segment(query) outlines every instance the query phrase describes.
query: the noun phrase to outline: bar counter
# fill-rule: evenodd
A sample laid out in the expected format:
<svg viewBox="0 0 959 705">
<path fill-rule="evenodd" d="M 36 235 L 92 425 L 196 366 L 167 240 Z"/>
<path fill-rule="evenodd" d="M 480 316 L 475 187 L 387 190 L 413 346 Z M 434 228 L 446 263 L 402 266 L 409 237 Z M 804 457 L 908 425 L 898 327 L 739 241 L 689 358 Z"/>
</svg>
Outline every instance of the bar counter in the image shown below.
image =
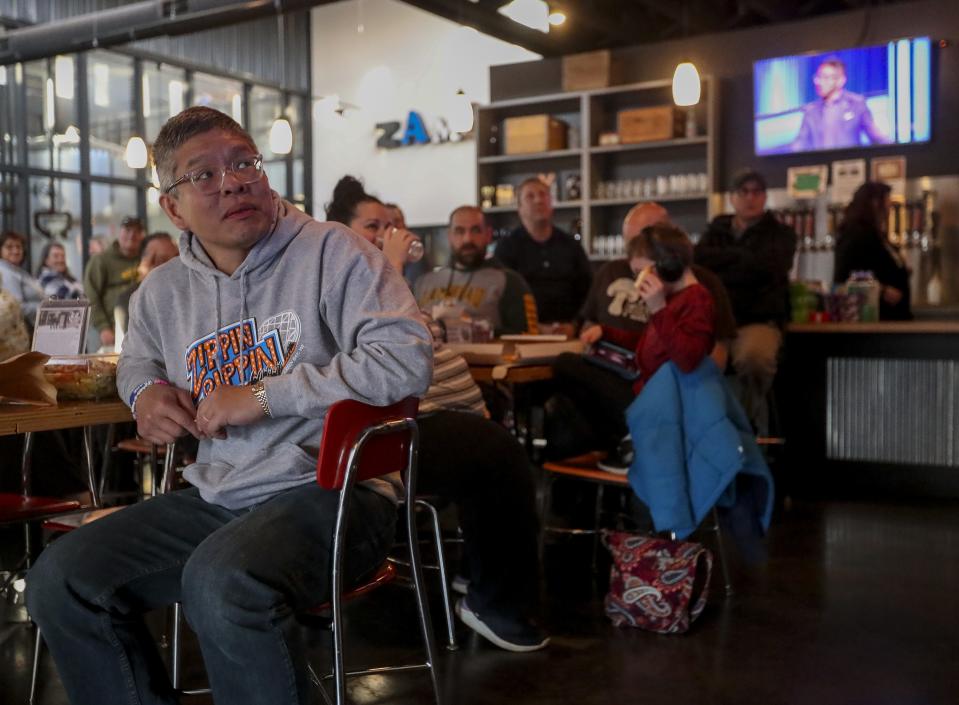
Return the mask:
<svg viewBox="0 0 959 705">
<path fill-rule="evenodd" d="M 776 400 L 787 445 L 785 455 L 789 469 L 788 482 L 816 494 L 840 493 L 861 496 L 875 493 L 929 497 L 959 498 L 959 321 L 922 320 L 906 322 L 796 324 L 787 325 L 782 368 L 776 384 Z"/>
</svg>

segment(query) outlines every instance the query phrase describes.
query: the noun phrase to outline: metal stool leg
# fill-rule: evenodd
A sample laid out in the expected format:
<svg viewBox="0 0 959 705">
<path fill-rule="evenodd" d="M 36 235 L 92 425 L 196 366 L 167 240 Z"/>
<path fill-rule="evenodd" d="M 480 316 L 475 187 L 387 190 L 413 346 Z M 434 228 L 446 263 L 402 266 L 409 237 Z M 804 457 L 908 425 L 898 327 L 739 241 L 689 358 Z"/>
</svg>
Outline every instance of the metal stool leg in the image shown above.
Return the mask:
<svg viewBox="0 0 959 705">
<path fill-rule="evenodd" d="M 601 483 L 597 483 L 594 525 L 594 532 L 591 570 L 594 580 L 597 572 L 600 541 L 600 536 L 604 490 L 604 485 Z"/>
<path fill-rule="evenodd" d="M 541 567 L 544 563 L 545 557 L 545 537 L 550 528 L 549 519 L 551 507 L 551 495 L 553 479 L 550 473 L 543 471 L 544 475 L 543 480 L 540 511 L 540 523 L 538 557 Z"/>
<path fill-rule="evenodd" d="M 160 484 L 160 493 L 164 494 L 172 490 L 175 482 L 175 464 L 174 459 L 176 447 L 176 443 L 169 443 L 166 447 L 166 452 L 163 463 L 163 469 L 162 478 Z"/>
<path fill-rule="evenodd" d="M 151 444 L 150 459 L 150 497 L 156 497 L 158 490 L 158 482 L 160 474 L 158 468 L 158 448 L 156 444 Z M 143 480 L 141 477 L 141 488 Z"/>
<path fill-rule="evenodd" d="M 171 680 L 174 690 L 180 690 L 180 649 L 181 627 L 181 606 L 179 602 L 173 604 L 173 619 L 171 647 Z"/>
<path fill-rule="evenodd" d="M 434 694 L 436 705 L 441 705 L 440 693 L 435 670 L 437 661 L 434 649 L 433 634 L 429 610 L 426 598 L 416 525 L 414 518 L 414 513 L 408 505 L 406 514 L 407 526 L 407 538 L 409 545 L 411 568 L 421 629 L 427 654 L 428 670 Z M 407 502 L 415 501 L 412 496 L 407 496 Z M 345 701 L 338 698 L 338 705 L 342 705 Z"/>
<path fill-rule="evenodd" d="M 427 510 L 430 515 L 437 558 L 437 564 L 440 576 L 441 588 L 443 599 L 443 604 L 447 628 L 447 650 L 454 651 L 458 648 L 455 636 L 455 626 L 451 604 L 442 536 L 438 513 L 435 507 L 425 500 L 417 499 L 416 505 Z"/>
<path fill-rule="evenodd" d="M 36 630 L 31 680 L 28 704 L 32 705 L 36 702 L 36 698 L 40 656 L 43 642 L 42 638 L 42 634 L 38 625 L 35 625 Z"/>
<path fill-rule="evenodd" d="M 722 572 L 724 585 L 724 590 L 727 597 L 733 595 L 733 587 L 732 587 L 722 533 L 717 510 L 714 507 L 712 511 L 713 526 L 716 536 L 718 554 Z"/>
</svg>

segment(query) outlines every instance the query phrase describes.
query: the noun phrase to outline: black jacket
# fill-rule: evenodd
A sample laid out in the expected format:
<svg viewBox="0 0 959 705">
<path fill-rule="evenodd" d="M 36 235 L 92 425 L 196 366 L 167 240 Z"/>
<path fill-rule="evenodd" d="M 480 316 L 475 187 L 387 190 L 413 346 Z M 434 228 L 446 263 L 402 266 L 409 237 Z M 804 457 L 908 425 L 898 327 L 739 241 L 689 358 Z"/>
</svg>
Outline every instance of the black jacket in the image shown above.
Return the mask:
<svg viewBox="0 0 959 705">
<path fill-rule="evenodd" d="M 732 215 L 719 216 L 713 220 L 695 248 L 695 262 L 718 275 L 728 291 L 738 326 L 763 322 L 785 323 L 789 314 L 789 276 L 796 249 L 797 236 L 793 229 L 780 223 L 767 211 L 756 223 L 748 228 L 737 238 L 732 231 Z"/>
<path fill-rule="evenodd" d="M 894 254 L 890 246 L 886 245 L 884 235 L 872 228 L 861 224 L 842 224 L 836 244 L 834 278 L 835 283 L 845 283 L 853 271 L 871 271 L 880 284 L 898 289 L 904 295 L 896 305 L 890 305 L 880 297 L 880 320 L 908 320 L 912 319 L 910 295 L 909 271 L 901 258 Z"/>
<path fill-rule="evenodd" d="M 551 236 L 545 243 L 536 242 L 522 225 L 496 244 L 495 255 L 505 266 L 518 272 L 528 283 L 535 297 L 539 320 L 545 322 L 574 320 L 585 300 L 589 289 L 592 275 L 589 261 L 580 243 L 568 234 L 554 226 Z"/>
</svg>

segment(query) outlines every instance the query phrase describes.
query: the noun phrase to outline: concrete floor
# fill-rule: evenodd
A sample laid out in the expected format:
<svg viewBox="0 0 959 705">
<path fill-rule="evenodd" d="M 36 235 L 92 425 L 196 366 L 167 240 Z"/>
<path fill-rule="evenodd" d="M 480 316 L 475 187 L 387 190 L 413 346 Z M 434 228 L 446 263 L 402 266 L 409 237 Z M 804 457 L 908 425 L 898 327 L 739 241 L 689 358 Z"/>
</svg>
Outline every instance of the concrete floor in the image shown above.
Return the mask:
<svg viewBox="0 0 959 705">
<path fill-rule="evenodd" d="M 828 502 L 798 502 L 775 518 L 769 539 L 769 561 L 759 568 L 733 564 L 736 594 L 724 599 L 715 580 L 708 609 L 687 636 L 666 636 L 613 628 L 602 613 L 601 592 L 591 589 L 589 547 L 567 540 L 548 546 L 545 585 L 544 621 L 554 639 L 546 651 L 525 655 L 502 652 L 460 626 L 461 650 L 440 656 L 439 673 L 445 704 L 456 705 L 576 703 L 582 705 L 682 703 L 748 705 L 955 705 L 959 696 L 959 503 Z M 392 585 L 350 606 L 348 663 L 404 660 L 418 644 L 411 594 Z M 26 703 L 33 634 L 23 624 L 0 624 L 0 704 Z M 432 699 L 425 675 L 411 674 L 355 680 L 350 691 L 356 703 L 428 703 Z M 42 660 L 40 705 L 60 705 L 68 703 L 47 653 Z M 186 654 L 187 685 L 203 681 L 199 653 L 191 641 Z M 317 633 L 316 660 L 324 659 L 323 633 Z M 212 701 L 199 696 L 185 701 L 201 705 Z M 435 626 L 441 627 L 439 610 L 434 611 Z"/>
</svg>

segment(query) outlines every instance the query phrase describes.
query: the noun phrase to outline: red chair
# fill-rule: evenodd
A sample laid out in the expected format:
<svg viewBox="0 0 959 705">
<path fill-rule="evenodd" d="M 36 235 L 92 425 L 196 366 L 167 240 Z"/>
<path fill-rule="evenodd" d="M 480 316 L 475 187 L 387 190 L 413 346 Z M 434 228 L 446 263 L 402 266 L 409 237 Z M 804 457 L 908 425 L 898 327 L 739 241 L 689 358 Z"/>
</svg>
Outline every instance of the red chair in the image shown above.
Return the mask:
<svg viewBox="0 0 959 705">
<path fill-rule="evenodd" d="M 418 405 L 418 399 L 409 398 L 387 407 L 373 407 L 354 400 L 343 400 L 332 405 L 325 420 L 317 464 L 317 481 L 325 489 L 340 492 L 335 524 L 331 572 L 331 600 L 308 611 L 311 613 L 332 611 L 333 666 L 331 674 L 319 677 L 310 665 L 311 675 L 327 703 L 331 701 L 322 683 L 328 679 L 335 682 L 335 702 L 340 705 L 346 704 L 345 677 L 397 671 L 425 670 L 429 672 L 436 704 L 441 703 L 435 670 L 436 650 L 425 590 L 415 518 L 415 501 L 418 434 L 415 418 Z M 372 579 L 343 593 L 342 561 L 351 490 L 356 482 L 401 472 L 404 482 L 403 520 L 406 524 L 410 566 L 427 658 L 426 662 L 409 665 L 389 666 L 346 672 L 343 657 L 343 603 L 390 581 L 396 572 L 388 560 Z M 173 686 L 183 695 L 206 693 L 210 690 L 179 690 L 179 620 L 178 609 L 174 621 L 173 662 Z"/>
<path fill-rule="evenodd" d="M 79 501 L 31 495 L 29 474 L 32 438 L 28 438 L 25 442 L 22 476 L 23 493 L 0 493 L 0 525 L 20 523 L 24 525 L 24 536 L 25 546 L 24 553 L 17 565 L 10 571 L 8 578 L 0 587 L 0 596 L 6 595 L 14 586 L 18 576 L 30 568 L 33 556 L 29 523 L 79 511 L 82 505 Z M 41 641 L 39 628 L 37 628 L 34 651 L 34 669 L 32 675 L 30 695 L 30 704 L 34 702 L 37 674 L 36 667 Z"/>
<path fill-rule="evenodd" d="M 32 457 L 33 433 L 25 433 L 21 472 L 21 493 L 0 493 L 0 525 L 13 524 L 24 524 L 25 551 L 18 563 L 9 573 L 9 579 L 0 585 L 0 596 L 5 595 L 21 572 L 29 568 L 33 557 L 29 523 L 50 517 L 77 511 L 81 506 L 79 501 L 32 495 L 30 474 Z"/>
</svg>

